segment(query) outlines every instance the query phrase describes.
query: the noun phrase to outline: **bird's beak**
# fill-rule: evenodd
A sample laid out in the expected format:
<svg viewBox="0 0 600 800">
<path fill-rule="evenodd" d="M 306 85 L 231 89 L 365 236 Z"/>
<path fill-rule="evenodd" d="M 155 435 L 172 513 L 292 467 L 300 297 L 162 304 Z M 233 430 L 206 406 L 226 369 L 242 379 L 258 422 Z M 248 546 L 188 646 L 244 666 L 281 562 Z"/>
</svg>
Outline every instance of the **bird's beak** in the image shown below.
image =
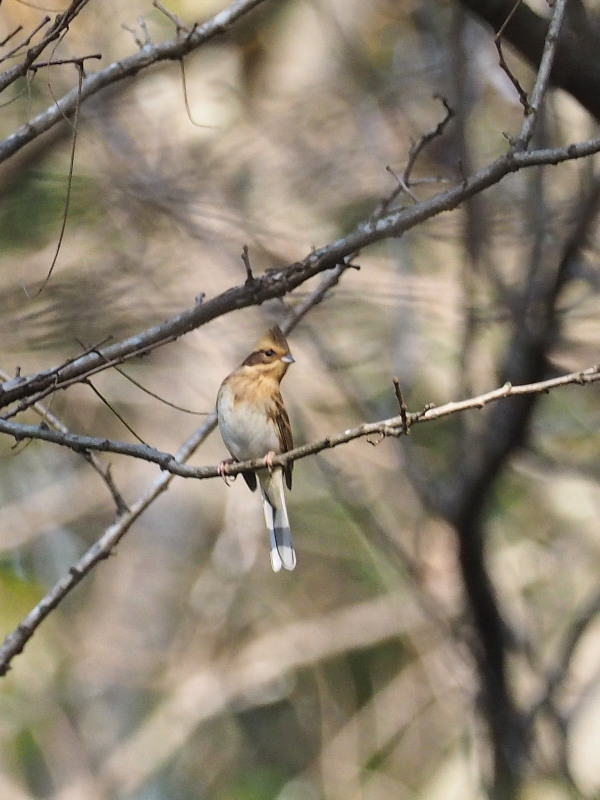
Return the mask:
<svg viewBox="0 0 600 800">
<path fill-rule="evenodd" d="M 282 357 L 281 360 L 283 363 L 290 364 L 295 362 L 295 360 L 291 353 L 288 353 Z"/>
</svg>

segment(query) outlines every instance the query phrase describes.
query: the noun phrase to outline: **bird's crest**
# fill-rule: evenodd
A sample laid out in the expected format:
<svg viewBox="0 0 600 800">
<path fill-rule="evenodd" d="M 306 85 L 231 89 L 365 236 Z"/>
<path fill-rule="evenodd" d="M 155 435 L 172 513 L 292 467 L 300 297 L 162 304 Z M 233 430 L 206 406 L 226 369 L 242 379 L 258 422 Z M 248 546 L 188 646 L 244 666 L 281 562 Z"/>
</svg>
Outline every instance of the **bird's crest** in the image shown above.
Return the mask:
<svg viewBox="0 0 600 800">
<path fill-rule="evenodd" d="M 289 346 L 281 330 L 278 325 L 275 325 L 265 334 L 256 346 L 256 351 L 265 350 L 270 348 L 287 353 L 289 352 Z"/>
</svg>

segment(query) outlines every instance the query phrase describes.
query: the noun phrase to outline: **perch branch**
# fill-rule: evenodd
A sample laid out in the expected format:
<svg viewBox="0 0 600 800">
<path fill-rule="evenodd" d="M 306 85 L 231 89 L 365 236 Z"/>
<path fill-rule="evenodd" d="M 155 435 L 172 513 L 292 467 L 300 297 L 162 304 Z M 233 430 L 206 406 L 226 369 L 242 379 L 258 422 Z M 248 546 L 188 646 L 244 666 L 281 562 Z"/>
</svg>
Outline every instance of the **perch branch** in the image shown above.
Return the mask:
<svg viewBox="0 0 600 800">
<path fill-rule="evenodd" d="M 39 626 L 52 611 L 93 568 L 112 553 L 118 543 L 138 518 L 169 485 L 175 476 L 175 471 L 164 471 L 131 508 L 118 509 L 120 516 L 73 566 L 69 571 L 31 611 L 14 631 L 8 635 L 0 648 L 0 675 L 4 675 L 9 670 L 12 659 L 22 651 Z M 288 315 L 288 319 L 281 326 L 286 333 L 290 332 L 311 307 L 320 303 L 324 296 L 339 280 L 344 271 L 353 265 L 343 262 L 324 277 L 314 291 Z M 172 458 L 175 463 L 184 463 L 217 425 L 216 412 L 212 412 L 189 438 Z M 85 457 L 95 459 L 94 453 L 83 451 Z M 68 433 L 64 426 L 59 425 L 63 432 Z"/>
<path fill-rule="evenodd" d="M 583 385 L 600 381 L 600 364 L 586 369 L 543 381 L 522 385 L 506 384 L 489 392 L 465 400 L 449 402 L 440 406 L 427 406 L 419 412 L 409 412 L 402 408 L 399 415 L 390 418 L 363 424 L 294 449 L 272 459 L 273 465 L 282 465 L 365 437 L 398 437 L 408 432 L 414 424 L 428 422 L 469 410 L 480 409 L 491 403 L 512 397 L 544 393 L 561 386 L 573 384 Z M 181 477 L 203 479 L 223 477 L 217 466 L 194 467 L 184 464 L 175 456 L 148 446 L 101 438 L 66 433 L 41 426 L 28 425 L 0 419 L 0 432 L 13 437 L 18 441 L 26 439 L 37 439 L 60 445 L 79 453 L 93 451 L 111 452 L 155 463 L 163 470 Z M 244 471 L 264 468 L 264 458 L 260 458 L 241 462 L 226 464 L 225 473 L 232 476 Z M 207 420 L 214 419 L 214 413 Z"/>
<path fill-rule="evenodd" d="M 334 268 L 360 250 L 376 242 L 398 236 L 438 214 L 455 208 L 469 198 L 496 184 L 507 175 L 524 168 L 561 162 L 600 153 L 600 137 L 558 148 L 523 151 L 510 150 L 495 161 L 446 190 L 415 205 L 361 223 L 349 234 L 312 252 L 303 260 L 284 267 L 270 270 L 254 280 L 232 288 L 181 313 L 174 317 L 122 341 L 80 356 L 59 367 L 55 367 L 30 376 L 20 376 L 0 386 L 0 407 L 14 405 L 4 416 L 13 416 L 58 389 L 63 389 L 107 368 L 151 351 L 231 311 L 260 304 L 269 299 L 283 296 L 318 274 Z"/>
<path fill-rule="evenodd" d="M 178 61 L 211 39 L 226 32 L 231 25 L 266 0 L 236 0 L 203 24 L 198 24 L 185 36 L 155 44 L 149 43 L 143 45 L 139 51 L 96 72 L 85 77 L 80 92 L 77 87 L 66 93 L 62 98 L 26 123 L 0 143 L 0 162 L 7 159 L 29 142 L 73 114 L 78 102 L 82 103 L 103 89 L 125 79 L 130 78 L 154 64 L 167 61 Z M 66 28 L 71 20 L 89 0 L 78 0 L 54 23 L 42 41 L 29 49 L 23 62 L 0 74 L 0 92 L 17 79 L 25 75 L 48 44 L 56 39 Z"/>
</svg>

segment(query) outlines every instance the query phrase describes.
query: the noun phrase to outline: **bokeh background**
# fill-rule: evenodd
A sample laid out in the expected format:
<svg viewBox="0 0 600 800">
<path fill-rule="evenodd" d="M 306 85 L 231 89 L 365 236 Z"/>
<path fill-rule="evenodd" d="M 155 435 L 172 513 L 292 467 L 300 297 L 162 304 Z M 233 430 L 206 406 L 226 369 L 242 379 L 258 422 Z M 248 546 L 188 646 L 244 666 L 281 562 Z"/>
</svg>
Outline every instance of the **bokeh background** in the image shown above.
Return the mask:
<svg viewBox="0 0 600 800">
<path fill-rule="evenodd" d="M 361 441 L 297 462 L 289 507 L 299 558 L 295 573 L 272 574 L 260 502 L 243 484 L 177 479 L 135 524 L 110 559 L 97 567 L 41 627 L 0 685 L 0 792 L 5 800 L 333 800 L 474 799 L 502 791 L 472 616 L 455 530 L 435 499 L 456 489 L 471 444 L 492 434 L 478 410 L 461 419 L 416 426 L 407 440 Z M 265 4 L 185 60 L 188 115 L 178 63 L 152 68 L 95 96 L 81 108 L 69 219 L 54 274 L 42 293 L 35 295 L 53 259 L 64 209 L 72 129 L 65 122 L 21 151 L 0 169 L 0 367 L 9 375 L 30 373 L 62 362 L 88 346 L 137 332 L 245 280 L 240 253 L 247 243 L 255 272 L 297 260 L 367 219 L 404 169 L 411 143 L 442 120 L 444 96 L 456 115 L 416 162 L 414 194 L 423 199 L 504 152 L 523 119 L 518 97 L 498 63 L 491 32 L 454 3 L 431 0 L 281 0 Z M 508 348 L 530 319 L 522 306 L 569 255 L 545 353 L 548 375 L 584 368 L 598 362 L 598 243 L 595 163 L 590 159 L 514 175 L 457 209 L 357 255 L 357 265 L 289 336 L 295 360 L 282 386 L 297 444 L 398 413 L 391 378 L 397 375 L 411 411 L 498 387 L 507 376 Z M 539 399 L 527 433 L 480 492 L 485 493 L 485 564 L 506 632 L 502 645 L 508 691 L 524 732 L 523 767 L 504 795 L 531 799 L 591 796 L 600 789 L 600 701 L 598 388 L 563 388 Z M 0 628 L 5 636 L 115 519 L 114 502 L 98 475 L 78 455 L 38 441 L 19 445 L 0 441 Z M 220 381 L 247 355 L 265 328 L 286 316 L 316 284 L 310 283 L 283 300 L 227 315 L 124 367 L 145 388 L 193 412 L 211 412 Z M 57 58 L 102 51 L 98 69 L 137 50 L 135 37 L 172 38 L 173 22 L 146 1 L 95 0 L 83 11 L 55 52 Z M 108 370 L 91 381 L 142 439 L 172 453 L 204 418 L 165 405 Z M 9 88 L 0 124 L 2 138 L 77 84 L 76 69 L 69 65 L 43 70 Z M 87 385 L 52 395 L 47 406 L 74 432 L 129 440 L 133 437 Z M 593 136 L 595 122 L 565 93 L 551 93 L 539 121 L 535 145 L 557 145 Z M 129 503 L 141 496 L 158 476 L 156 467 L 111 455 L 113 479 Z M 0 39 L 20 24 L 29 32 L 47 12 L 31 4 L 5 0 L 0 11 Z M 169 0 L 168 9 L 191 25 L 227 4 Z M 215 464 L 227 454 L 216 432 L 193 457 L 193 464 Z M 528 89 L 534 74 L 508 49 L 511 68 Z M 40 421 L 31 410 L 20 421 Z"/>
</svg>

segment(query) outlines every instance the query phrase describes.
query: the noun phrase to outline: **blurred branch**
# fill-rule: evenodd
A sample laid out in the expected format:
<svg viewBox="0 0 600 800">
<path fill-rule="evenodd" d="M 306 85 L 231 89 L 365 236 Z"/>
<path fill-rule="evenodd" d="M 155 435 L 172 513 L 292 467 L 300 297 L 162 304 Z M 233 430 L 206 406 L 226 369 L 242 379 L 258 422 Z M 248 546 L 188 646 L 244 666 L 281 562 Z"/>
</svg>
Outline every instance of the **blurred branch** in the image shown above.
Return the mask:
<svg viewBox="0 0 600 800">
<path fill-rule="evenodd" d="M 100 476 L 107 486 L 115 503 L 118 514 L 122 514 L 128 510 L 127 504 L 118 489 L 112 477 L 110 469 L 110 465 L 106 466 L 99 459 L 94 452 L 82 451 L 81 453 L 84 458 Z M 69 428 L 45 406 L 40 403 L 36 403 L 33 407 L 33 410 L 40 415 L 43 421 L 42 426 L 47 426 L 64 434 L 70 434 Z M 0 369 L 0 378 L 5 380 L 9 377 L 4 371 Z"/>
<path fill-rule="evenodd" d="M 25 76 L 37 59 L 45 49 L 68 31 L 70 25 L 90 0 L 72 0 L 69 6 L 63 13 L 56 16 L 49 29 L 40 42 L 31 46 L 31 39 L 36 32 L 51 22 L 49 17 L 44 18 L 38 27 L 23 41 L 9 52 L 3 56 L 4 59 L 15 54 L 20 50 L 27 47 L 23 61 L 0 74 L 0 93 L 19 78 Z M 75 92 L 75 101 L 77 102 L 77 92 Z"/>
<path fill-rule="evenodd" d="M 13 416 L 58 389 L 63 389 L 113 365 L 149 352 L 168 343 L 216 318 L 235 310 L 260 304 L 269 299 L 287 294 L 315 275 L 348 261 L 361 249 L 374 243 L 400 235 L 438 214 L 455 208 L 469 198 L 496 184 L 508 174 L 530 167 L 558 163 L 591 155 L 600 151 L 600 137 L 562 147 L 528 151 L 511 150 L 490 164 L 454 186 L 408 208 L 403 208 L 360 223 L 350 234 L 314 251 L 302 261 L 268 271 L 262 276 L 230 289 L 207 301 L 199 303 L 175 317 L 120 342 L 83 355 L 60 367 L 55 367 L 27 377 L 18 377 L 0 386 L 0 407 L 20 401 L 3 416 Z"/>
<path fill-rule="evenodd" d="M 541 394 L 562 386 L 575 384 L 584 385 L 600 381 L 600 364 L 583 370 L 558 377 L 525 385 L 513 385 L 509 383 L 491 391 L 466 400 L 450 402 L 438 407 L 430 405 L 418 412 L 408 412 L 403 408 L 398 416 L 361 425 L 294 449 L 272 459 L 272 465 L 282 465 L 349 442 L 361 438 L 371 437 L 371 444 L 375 444 L 387 437 L 398 437 L 407 433 L 413 425 L 436 420 L 470 410 L 479 410 L 491 403 L 510 398 Z M 181 463 L 178 457 L 155 449 L 147 445 L 139 445 L 105 438 L 84 436 L 49 429 L 45 427 L 22 424 L 0 418 L 0 432 L 13 437 L 18 441 L 26 439 L 37 439 L 60 445 L 78 452 L 86 452 L 92 450 L 121 454 L 158 464 L 161 469 L 181 477 L 203 479 L 222 477 L 219 467 L 191 467 Z M 265 467 L 264 459 L 260 458 L 242 462 L 227 463 L 224 468 L 225 474 L 233 476 L 246 470 L 254 470 Z M 206 421 L 214 420 L 214 413 Z"/>
<path fill-rule="evenodd" d="M 396 175 L 388 165 L 386 169 L 394 178 L 398 184 L 390 194 L 380 202 L 375 212 L 376 217 L 388 211 L 394 201 L 403 193 L 407 194 L 414 202 L 418 202 L 410 187 L 414 185 L 411 176 L 417 161 L 424 149 L 435 139 L 442 136 L 449 122 L 454 116 L 454 112 L 445 98 L 437 96 L 445 110 L 444 116 L 434 128 L 420 136 L 418 140 L 412 142 L 409 152 L 406 166 L 401 177 Z"/>
<path fill-rule="evenodd" d="M 15 656 L 22 652 L 27 643 L 44 620 L 82 579 L 99 563 L 110 556 L 115 547 L 136 520 L 157 497 L 167 489 L 175 473 L 164 473 L 153 483 L 145 493 L 108 528 L 100 539 L 93 544 L 81 558 L 70 567 L 68 571 L 22 621 L 15 630 L 6 637 L 0 649 L 0 676 L 5 675 L 10 668 L 10 663 Z M 186 441 L 172 458 L 176 463 L 188 459 L 214 428 L 215 419 L 213 414 Z"/>
<path fill-rule="evenodd" d="M 81 86 L 71 90 L 55 103 L 0 142 L 0 163 L 13 155 L 25 145 L 75 112 L 77 106 L 106 87 L 133 76 L 153 65 L 161 62 L 179 60 L 216 36 L 226 33 L 231 25 L 266 0 L 236 0 L 205 23 L 195 25 L 185 36 L 155 44 L 148 42 L 138 52 L 99 71 L 85 77 Z M 40 44 L 29 48 L 25 61 L 0 75 L 0 92 L 18 78 L 25 75 L 46 46 L 68 27 L 70 21 L 89 0 L 75 0 L 64 14 L 56 18 L 55 23 Z"/>
<path fill-rule="evenodd" d="M 495 406 L 486 417 L 484 424 L 461 434 L 462 457 L 451 451 L 450 472 L 444 482 L 430 481 L 421 487 L 421 496 L 429 509 L 439 514 L 454 527 L 459 545 L 459 562 L 475 633 L 471 647 L 479 666 L 483 704 L 491 736 L 493 763 L 491 795 L 498 798 L 517 796 L 532 757 L 532 731 L 530 718 L 523 710 L 512 687 L 508 658 L 513 638 L 487 563 L 486 511 L 498 477 L 511 455 L 527 441 L 530 423 L 539 395 L 529 394 Z M 557 303 L 561 292 L 573 272 L 573 263 L 580 255 L 596 213 L 597 199 L 592 192 L 585 202 L 584 211 L 559 248 L 555 246 L 542 248 L 543 233 L 535 237 L 531 257 L 531 269 L 526 273 L 522 288 L 518 289 L 510 306 L 512 328 L 501 360 L 500 375 L 517 383 L 535 383 L 548 374 L 548 353 L 562 325 Z M 559 44 L 558 31 L 566 5 L 564 1 L 556 4 L 551 23 L 547 30 L 540 66 L 519 135 L 511 144 L 511 150 L 522 152 L 529 147 L 540 112 Z M 525 4 L 510 4 L 516 15 Z M 530 202 L 540 218 L 540 203 Z M 506 20 L 505 30 L 512 23 Z"/>
<path fill-rule="evenodd" d="M 551 85 L 569 92 L 591 115 L 600 120 L 600 69 L 597 57 L 600 40 L 598 29 L 587 16 L 584 8 L 578 8 L 574 12 L 571 7 L 567 12 L 550 75 Z M 491 25 L 495 31 L 503 30 L 503 40 L 509 42 L 537 71 L 542 59 L 549 27 L 548 21 L 531 9 L 526 3 L 513 0 L 457 0 L 479 18 Z"/>
<path fill-rule="evenodd" d="M 387 594 L 321 614 L 316 617 L 285 624 L 258 637 L 229 656 L 216 657 L 209 667 L 201 668 L 183 681 L 178 680 L 172 691 L 147 716 L 132 735 L 120 741 L 101 766 L 100 775 L 111 785 L 117 784 L 125 795 L 134 793 L 172 757 L 177 748 L 197 730 L 200 724 L 234 705 L 237 699 L 259 698 L 263 696 L 259 690 L 281 680 L 281 676 L 347 652 L 399 637 L 413 625 L 427 625 L 428 621 L 405 592 Z"/>
<path fill-rule="evenodd" d="M 117 502 L 119 517 L 78 561 L 70 567 L 68 574 L 64 576 L 24 619 L 15 630 L 6 637 L 0 649 L 0 676 L 5 675 L 13 658 L 20 653 L 43 621 L 91 570 L 110 555 L 118 543 L 137 519 L 152 503 L 156 498 L 166 490 L 177 473 L 175 469 L 165 471 L 130 508 Z M 344 271 L 353 265 L 341 263 L 321 280 L 319 284 L 300 306 L 293 310 L 281 327 L 288 334 L 313 306 L 319 304 L 330 289 L 337 284 Z M 217 423 L 216 412 L 212 412 L 198 429 L 187 439 L 174 456 L 166 454 L 170 464 L 178 464 L 182 466 L 214 429 Z M 71 435 L 63 424 L 57 424 L 54 432 L 70 439 Z M 95 466 L 97 458 L 85 447 L 78 450 Z M 34 407 L 40 412 L 46 410 L 37 403 Z M 45 429 L 40 427 L 35 428 L 39 431 Z M 244 253 L 247 257 L 247 248 Z"/>
<path fill-rule="evenodd" d="M 547 676 L 547 684 L 541 697 L 534 702 L 530 712 L 532 717 L 546 706 L 553 705 L 553 700 L 568 679 L 571 666 L 575 653 L 585 634 L 597 619 L 600 612 L 600 590 L 598 590 L 588 600 L 578 612 L 567 629 L 559 646 L 559 651 L 554 665 Z"/>
<path fill-rule="evenodd" d="M 514 144 L 517 149 L 526 149 L 531 141 L 538 114 L 541 108 L 546 91 L 549 83 L 552 66 L 554 62 L 562 23 L 565 13 L 567 0 L 556 0 L 554 9 L 548 31 L 545 37 L 543 50 L 532 93 L 525 112 L 525 116 L 521 130 Z"/>
</svg>

